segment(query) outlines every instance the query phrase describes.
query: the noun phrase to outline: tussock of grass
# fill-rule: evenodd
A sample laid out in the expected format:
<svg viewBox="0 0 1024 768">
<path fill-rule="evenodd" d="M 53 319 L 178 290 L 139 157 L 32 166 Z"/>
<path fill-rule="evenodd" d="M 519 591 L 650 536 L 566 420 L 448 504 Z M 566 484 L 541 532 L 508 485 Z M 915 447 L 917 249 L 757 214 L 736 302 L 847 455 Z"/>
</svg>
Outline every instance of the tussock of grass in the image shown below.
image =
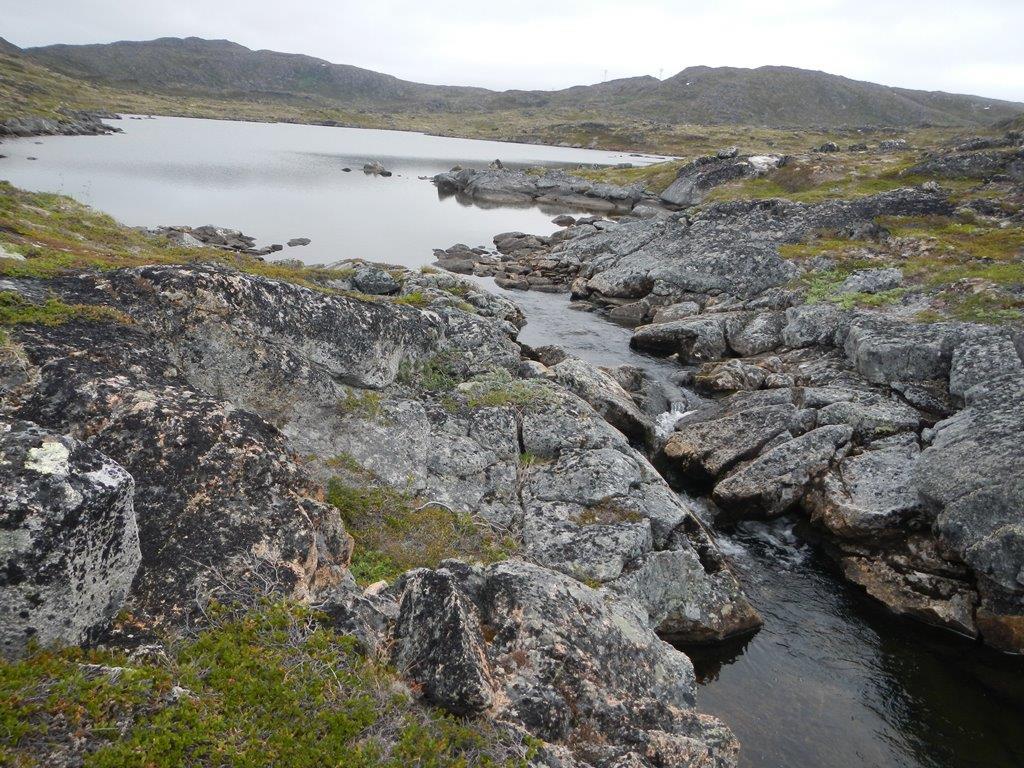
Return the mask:
<svg viewBox="0 0 1024 768">
<path fill-rule="evenodd" d="M 247 610 L 228 610 L 215 604 L 209 609 L 210 626 L 199 634 L 170 644 L 166 654 L 133 663 L 120 654 L 77 650 L 40 651 L 17 663 L 0 662 L 0 764 L 20 767 L 51 765 L 68 752 L 82 754 L 85 768 L 176 768 L 180 766 L 235 766 L 239 768 L 285 765 L 294 768 L 402 768 L 413 765 L 435 768 L 524 768 L 533 752 L 529 744 L 484 722 L 457 719 L 415 703 L 393 671 L 359 653 L 354 638 L 336 633 L 311 609 L 286 602 L 266 602 Z"/>
<path fill-rule="evenodd" d="M 540 406 L 552 400 L 552 391 L 546 383 L 533 379 L 515 379 L 506 371 L 500 370 L 474 379 L 459 387 L 466 393 L 466 404 L 471 408 L 506 407 L 528 408 Z"/>
<path fill-rule="evenodd" d="M 447 392 L 453 390 L 461 380 L 457 368 L 455 359 L 449 354 L 439 353 L 425 360 L 415 362 L 405 359 L 400 365 L 397 379 L 399 383 L 411 386 L 417 386 L 430 392 Z"/>
<path fill-rule="evenodd" d="M 623 523 L 635 523 L 644 520 L 643 515 L 638 511 L 613 500 L 609 500 L 590 507 L 581 512 L 577 519 L 577 523 L 584 526 L 597 525 L 611 525 Z"/>
<path fill-rule="evenodd" d="M 7 343 L 7 335 L 3 327 L 24 324 L 33 324 L 53 326 L 63 324 L 75 320 L 86 322 L 107 322 L 132 323 L 131 318 L 116 309 L 100 305 L 68 304 L 56 298 L 50 298 L 40 304 L 34 304 L 19 294 L 11 291 L 0 291 L 0 343 Z"/>
<path fill-rule="evenodd" d="M 347 530 L 357 543 L 350 568 L 359 583 L 366 584 L 381 580 L 392 580 L 409 569 L 420 567 L 435 567 L 446 558 L 467 558 L 487 562 L 506 558 L 517 548 L 512 536 L 500 533 L 484 522 L 440 504 L 418 499 L 389 487 L 369 484 L 352 485 L 336 479 L 329 482 L 326 500 L 339 510 Z"/>
<path fill-rule="evenodd" d="M 617 168 L 611 167 L 594 169 L 590 168 L 578 168 L 570 171 L 574 175 L 594 181 L 624 186 L 640 183 L 650 192 L 659 193 L 665 190 L 675 179 L 679 170 L 685 163 L 681 161 L 670 161 L 632 168 Z"/>
</svg>

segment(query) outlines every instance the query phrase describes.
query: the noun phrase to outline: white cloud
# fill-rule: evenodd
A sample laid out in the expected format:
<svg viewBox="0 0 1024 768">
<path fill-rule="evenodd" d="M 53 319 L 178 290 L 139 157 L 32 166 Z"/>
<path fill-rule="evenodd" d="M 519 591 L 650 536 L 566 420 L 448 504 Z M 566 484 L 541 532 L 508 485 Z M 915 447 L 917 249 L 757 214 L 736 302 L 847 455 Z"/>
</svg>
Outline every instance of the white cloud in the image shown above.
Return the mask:
<svg viewBox="0 0 1024 768">
<path fill-rule="evenodd" d="M 284 3 L 271 0 L 108 0 L 37 0 L 5 10 L 2 34 L 18 44 L 81 43 L 191 35 L 231 39 L 251 47 L 305 53 L 422 82 L 474 85 L 496 88 L 556 88 L 614 77 L 663 73 L 666 77 L 690 65 L 730 66 L 791 65 L 904 87 L 972 93 L 1024 101 L 1024 3 L 1019 0 L 786 0 L 780 4 L 751 0 L 701 1 L 642 0 L 630 4 L 600 0 L 525 0 L 495 8 L 475 0 L 436 2 L 324 0 Z"/>
</svg>

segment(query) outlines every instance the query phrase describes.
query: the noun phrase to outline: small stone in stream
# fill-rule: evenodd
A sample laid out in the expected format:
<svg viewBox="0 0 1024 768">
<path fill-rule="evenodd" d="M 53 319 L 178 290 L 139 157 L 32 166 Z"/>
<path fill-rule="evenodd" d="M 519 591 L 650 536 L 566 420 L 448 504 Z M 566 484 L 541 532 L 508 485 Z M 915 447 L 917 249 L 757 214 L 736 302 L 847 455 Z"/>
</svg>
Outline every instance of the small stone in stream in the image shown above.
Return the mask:
<svg viewBox="0 0 1024 768">
<path fill-rule="evenodd" d="M 343 170 L 341 171 L 348 173 L 352 171 L 353 170 L 349 167 L 345 167 L 341 169 Z"/>
<path fill-rule="evenodd" d="M 575 217 L 566 214 L 562 214 L 553 218 L 552 223 L 560 227 L 566 227 L 571 226 L 577 223 Z"/>
<path fill-rule="evenodd" d="M 39 158 L 32 156 L 25 158 L 30 161 L 34 161 L 38 159 Z"/>
<path fill-rule="evenodd" d="M 305 246 L 311 243 L 311 238 L 299 237 L 301 238 L 294 238 L 287 241 L 287 247 Z"/>
<path fill-rule="evenodd" d="M 390 176 L 391 175 L 380 161 L 372 161 L 364 164 L 363 169 L 364 173 L 371 175 L 379 175 L 383 176 L 386 175 Z"/>
</svg>

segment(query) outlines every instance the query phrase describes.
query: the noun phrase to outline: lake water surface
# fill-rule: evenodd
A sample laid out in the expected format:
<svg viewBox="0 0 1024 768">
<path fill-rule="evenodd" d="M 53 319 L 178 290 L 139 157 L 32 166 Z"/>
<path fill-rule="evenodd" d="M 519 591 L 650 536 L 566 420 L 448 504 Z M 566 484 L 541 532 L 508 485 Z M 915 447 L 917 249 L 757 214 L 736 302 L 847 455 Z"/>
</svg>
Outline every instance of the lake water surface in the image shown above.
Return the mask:
<svg viewBox="0 0 1024 768">
<path fill-rule="evenodd" d="M 471 246 L 491 245 L 493 235 L 505 231 L 551 231 L 552 208 L 482 208 L 440 198 L 433 184 L 420 178 L 448 170 L 455 165 L 482 168 L 497 158 L 508 166 L 646 163 L 653 159 L 600 151 L 438 137 L 408 132 L 174 118 L 124 119 L 115 122 L 125 133 L 99 137 L 48 137 L 10 140 L 1 146 L 0 177 L 24 189 L 66 193 L 133 226 L 212 224 L 244 231 L 265 245 L 305 236 L 313 241 L 308 247 L 287 248 L 278 255 L 320 264 L 353 257 L 415 267 L 432 261 L 431 249 L 461 242 Z M 362 165 L 371 160 L 381 161 L 395 175 L 384 177 L 363 174 Z"/>
<path fill-rule="evenodd" d="M 1024 662 L 987 652 L 967 642 L 886 617 L 866 607 L 849 588 L 838 581 L 812 547 L 796 536 L 790 523 L 747 524 L 719 537 L 766 625 L 756 635 L 723 648 L 688 650 L 699 673 L 698 705 L 731 725 L 743 743 L 742 764 L 745 768 L 1019 768 L 1024 767 Z M 27 189 L 67 193 L 132 225 L 213 224 L 241 229 L 266 244 L 306 235 L 314 244 L 280 254 L 319 264 L 353 256 L 417 267 L 432 260 L 431 249 L 461 242 L 488 245 L 496 232 L 511 230 L 549 234 L 551 213 L 533 208 L 478 208 L 439 198 L 431 183 L 417 179 L 459 164 L 481 166 L 498 157 L 508 165 L 642 162 L 622 154 L 433 137 L 399 132 L 162 118 L 120 121 L 126 134 L 107 137 L 60 137 L 9 141 L 1 147 L 0 177 Z M 509 293 L 482 279 L 489 288 L 520 301 L 529 321 L 520 338 L 532 345 L 555 343 L 599 365 L 633 364 L 664 380 L 675 369 L 670 363 L 634 353 L 628 349 L 629 331 L 589 314 L 569 310 L 565 295 Z M 376 158 L 396 173 L 390 179 L 362 175 L 362 163 Z"/>
</svg>

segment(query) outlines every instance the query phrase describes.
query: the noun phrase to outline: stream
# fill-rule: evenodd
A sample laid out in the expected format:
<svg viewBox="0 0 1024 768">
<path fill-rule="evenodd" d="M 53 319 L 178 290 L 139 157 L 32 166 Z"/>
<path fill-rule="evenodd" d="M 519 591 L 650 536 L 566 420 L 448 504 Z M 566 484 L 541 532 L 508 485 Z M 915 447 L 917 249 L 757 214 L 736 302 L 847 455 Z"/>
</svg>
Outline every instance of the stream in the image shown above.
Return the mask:
<svg viewBox="0 0 1024 768">
<path fill-rule="evenodd" d="M 767 523 L 745 523 L 716 535 L 766 624 L 756 634 L 718 648 L 687 648 L 698 674 L 698 708 L 721 717 L 740 737 L 743 768 L 895 767 L 900 768 L 1022 768 L 1024 759 L 1024 659 L 1001 656 L 966 641 L 889 617 L 868 605 L 832 573 L 828 562 L 799 533 L 798 521 L 783 519 Z M 312 237 L 311 246 L 287 249 L 280 255 L 319 264 L 353 256 L 416 267 L 432 261 L 431 249 L 461 242 L 478 246 L 505 229 L 550 234 L 550 214 L 535 208 L 478 208 L 439 198 L 433 186 L 419 178 L 462 164 L 482 164 L 499 157 L 509 165 L 644 162 L 653 160 L 612 153 L 442 138 L 388 131 L 161 118 L 119 122 L 126 133 L 107 137 L 52 137 L 4 142 L 0 177 L 27 189 L 71 194 L 131 225 L 213 224 L 241 229 L 266 244 L 298 236 Z M 676 369 L 673 363 L 630 350 L 630 331 L 592 314 L 570 309 L 565 295 L 508 292 L 481 278 L 489 289 L 518 301 L 529 320 L 519 339 L 530 345 L 556 344 L 598 366 L 635 365 L 664 383 Z M 396 173 L 391 179 L 365 176 L 357 170 L 370 159 L 381 160 Z M 675 387 L 681 410 L 697 396 Z"/>
</svg>

